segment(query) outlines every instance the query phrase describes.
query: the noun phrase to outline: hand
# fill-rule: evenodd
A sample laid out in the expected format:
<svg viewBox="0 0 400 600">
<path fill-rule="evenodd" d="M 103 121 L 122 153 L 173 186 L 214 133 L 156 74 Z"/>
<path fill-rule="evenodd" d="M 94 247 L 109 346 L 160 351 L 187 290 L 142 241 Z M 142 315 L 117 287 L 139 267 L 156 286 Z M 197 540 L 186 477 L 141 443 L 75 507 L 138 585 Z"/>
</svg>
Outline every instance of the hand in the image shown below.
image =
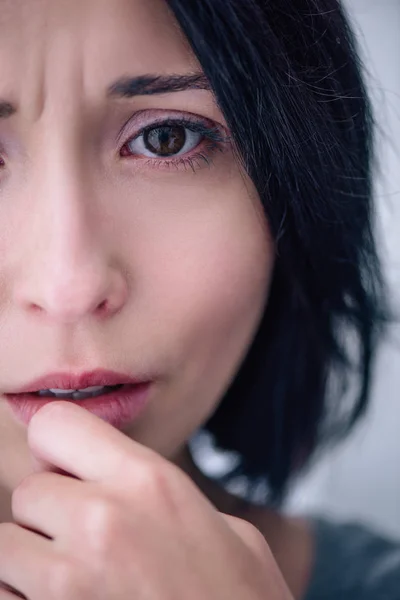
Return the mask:
<svg viewBox="0 0 400 600">
<path fill-rule="evenodd" d="M 28 429 L 28 444 L 40 468 L 21 482 L 12 494 L 12 510 L 15 523 L 0 523 L 0 580 L 32 600 L 291 600 L 291 595 L 261 533 L 245 521 L 219 513 L 183 471 L 150 449 L 133 441 L 107 423 L 77 405 L 57 401 L 43 407 L 30 422 Z M 3 588 L 0 592 L 0 600 L 16 598 Z"/>
</svg>

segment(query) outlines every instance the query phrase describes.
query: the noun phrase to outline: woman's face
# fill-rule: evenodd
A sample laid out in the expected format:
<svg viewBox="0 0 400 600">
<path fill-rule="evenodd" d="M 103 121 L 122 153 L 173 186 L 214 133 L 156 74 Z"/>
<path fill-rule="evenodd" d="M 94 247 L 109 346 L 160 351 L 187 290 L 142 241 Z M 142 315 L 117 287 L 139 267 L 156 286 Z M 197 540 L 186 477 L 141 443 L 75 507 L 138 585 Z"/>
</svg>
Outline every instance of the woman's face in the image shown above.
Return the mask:
<svg viewBox="0 0 400 600">
<path fill-rule="evenodd" d="M 16 109 L 4 105 L 0 117 L 0 394 L 10 392 L 40 376 L 57 371 L 80 373 L 101 368 L 137 375 L 149 372 L 155 378 L 146 409 L 125 431 L 132 438 L 173 459 L 187 439 L 213 412 L 240 365 L 257 330 L 266 303 L 273 260 L 272 244 L 255 189 L 238 165 L 228 141 L 229 130 L 210 90 L 198 89 L 132 96 L 109 92 L 111 84 L 124 77 L 187 75 L 201 71 L 164 0 L 0 0 L 0 99 Z M 0 395 L 0 482 L 11 490 L 31 469 L 25 426 L 17 421 Z M 170 119 L 188 121 L 193 131 L 181 124 L 140 135 L 142 128 Z M 214 130 L 207 139 L 200 128 Z"/>
</svg>

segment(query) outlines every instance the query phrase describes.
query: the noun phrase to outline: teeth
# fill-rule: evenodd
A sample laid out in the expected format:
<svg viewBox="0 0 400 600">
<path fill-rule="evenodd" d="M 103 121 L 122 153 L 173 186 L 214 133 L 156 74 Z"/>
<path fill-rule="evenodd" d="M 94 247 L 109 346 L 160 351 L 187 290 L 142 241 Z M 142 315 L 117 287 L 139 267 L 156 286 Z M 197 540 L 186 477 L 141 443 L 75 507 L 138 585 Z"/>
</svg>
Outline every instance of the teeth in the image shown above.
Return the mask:
<svg viewBox="0 0 400 600">
<path fill-rule="evenodd" d="M 38 396 L 47 397 L 55 397 L 61 399 L 69 399 L 78 401 L 83 400 L 87 398 L 94 397 L 111 393 L 116 389 L 122 387 L 122 385 L 118 385 L 116 386 L 94 386 L 86 388 L 82 390 L 73 390 L 71 389 L 67 390 L 57 389 L 55 388 L 47 390 L 40 390 L 37 394 Z"/>
<path fill-rule="evenodd" d="M 48 390 L 54 393 L 66 393 L 70 394 L 76 392 L 76 391 L 87 392 L 96 392 L 101 390 L 106 386 L 91 386 L 93 387 L 89 387 L 81 389 L 65 389 L 51 388 Z"/>
</svg>

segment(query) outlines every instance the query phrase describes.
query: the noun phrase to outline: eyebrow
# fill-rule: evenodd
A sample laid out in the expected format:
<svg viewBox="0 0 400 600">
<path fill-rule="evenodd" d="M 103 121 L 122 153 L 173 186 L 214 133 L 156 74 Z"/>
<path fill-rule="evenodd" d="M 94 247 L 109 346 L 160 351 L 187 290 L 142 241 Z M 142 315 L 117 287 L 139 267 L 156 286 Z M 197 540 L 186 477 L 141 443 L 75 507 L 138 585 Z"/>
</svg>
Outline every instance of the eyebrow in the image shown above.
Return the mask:
<svg viewBox="0 0 400 600">
<path fill-rule="evenodd" d="M 192 73 L 194 74 L 176 75 L 169 75 L 165 76 L 159 75 L 148 75 L 133 77 L 125 77 L 120 79 L 115 82 L 107 89 L 107 97 L 128 98 L 140 95 L 150 95 L 163 94 L 184 91 L 194 89 L 201 89 L 211 91 L 210 85 L 207 79 L 203 73 Z"/>
<path fill-rule="evenodd" d="M 130 98 L 141 95 L 153 95 L 170 93 L 184 91 L 194 89 L 201 89 L 211 91 L 211 87 L 208 80 L 203 73 L 195 73 L 182 75 L 177 74 L 164 76 L 160 75 L 147 75 L 131 77 L 123 77 L 117 80 L 107 88 L 107 97 L 112 98 Z M 15 114 L 17 110 L 15 106 L 9 102 L 0 99 L 0 120 L 8 118 Z"/>
</svg>

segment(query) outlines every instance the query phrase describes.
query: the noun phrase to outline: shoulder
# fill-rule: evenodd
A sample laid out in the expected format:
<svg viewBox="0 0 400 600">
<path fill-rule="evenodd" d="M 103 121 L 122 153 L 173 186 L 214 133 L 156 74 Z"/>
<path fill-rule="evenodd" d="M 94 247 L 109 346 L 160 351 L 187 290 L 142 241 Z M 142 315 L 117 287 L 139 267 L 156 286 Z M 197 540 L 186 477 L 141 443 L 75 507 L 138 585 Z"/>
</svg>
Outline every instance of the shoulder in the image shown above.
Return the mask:
<svg viewBox="0 0 400 600">
<path fill-rule="evenodd" d="M 390 539 L 371 529 L 357 522 L 337 523 L 317 517 L 308 519 L 314 539 L 314 562 L 308 590 L 303 600 L 333 600 L 338 598 L 344 600 L 400 600 L 400 541 Z"/>
</svg>

